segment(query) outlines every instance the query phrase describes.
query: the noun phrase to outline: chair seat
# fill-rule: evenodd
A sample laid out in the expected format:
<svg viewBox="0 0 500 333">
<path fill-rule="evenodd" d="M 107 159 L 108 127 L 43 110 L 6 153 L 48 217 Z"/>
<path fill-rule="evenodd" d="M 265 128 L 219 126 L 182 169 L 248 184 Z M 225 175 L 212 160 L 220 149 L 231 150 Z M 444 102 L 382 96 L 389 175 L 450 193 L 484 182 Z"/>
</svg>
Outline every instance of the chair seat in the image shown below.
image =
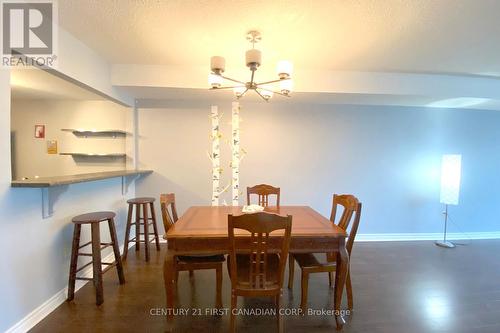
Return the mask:
<svg viewBox="0 0 500 333">
<path fill-rule="evenodd" d="M 322 262 L 318 260 L 316 256 L 312 253 L 302 253 L 298 254 L 293 254 L 293 256 L 301 268 L 320 268 L 322 267 L 329 268 L 337 266 L 335 261 L 331 262 Z"/>
<path fill-rule="evenodd" d="M 139 198 L 134 198 L 127 200 L 127 203 L 130 204 L 142 204 L 153 203 L 155 200 L 155 198 L 151 197 L 137 197 Z"/>
<path fill-rule="evenodd" d="M 237 288 L 240 289 L 248 289 L 255 290 L 254 286 L 250 285 L 249 280 L 250 256 L 249 254 L 236 254 L 237 270 L 238 275 L 237 280 L 238 281 Z M 279 255 L 275 254 L 268 254 L 267 271 L 266 281 L 265 286 L 262 290 L 273 290 L 280 289 L 279 280 Z M 230 256 L 228 256 L 228 269 L 230 273 Z"/>
<path fill-rule="evenodd" d="M 224 255 L 220 254 L 221 255 L 212 255 L 182 256 L 177 256 L 177 260 L 181 262 L 190 263 L 196 263 L 217 262 L 222 262 L 226 261 Z"/>
</svg>

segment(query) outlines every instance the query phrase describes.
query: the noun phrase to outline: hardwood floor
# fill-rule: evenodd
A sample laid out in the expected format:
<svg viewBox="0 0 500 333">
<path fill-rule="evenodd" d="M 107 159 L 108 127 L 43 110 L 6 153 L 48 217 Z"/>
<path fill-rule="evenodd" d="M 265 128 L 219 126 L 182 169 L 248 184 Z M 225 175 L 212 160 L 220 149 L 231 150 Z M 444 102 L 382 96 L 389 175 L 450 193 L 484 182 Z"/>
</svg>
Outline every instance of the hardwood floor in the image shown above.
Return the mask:
<svg viewBox="0 0 500 333">
<path fill-rule="evenodd" d="M 500 240 L 470 241 L 452 250 L 438 247 L 431 242 L 384 242 L 356 243 L 353 250 L 352 267 L 352 279 L 354 294 L 354 310 L 348 318 L 343 332 L 399 333 L 428 332 L 475 332 L 500 333 Z M 63 304 L 31 330 L 34 332 L 166 332 L 165 316 L 159 315 L 165 306 L 165 295 L 163 287 L 162 265 L 166 244 L 162 244 L 162 252 L 151 251 L 151 260 L 147 263 L 134 251 L 129 251 L 128 259 L 124 264 L 126 284 L 120 286 L 115 272 L 111 271 L 104 275 L 104 304 L 99 307 L 95 305 L 94 287 L 89 283 L 77 292 L 73 302 Z M 184 309 L 200 308 L 204 310 L 215 305 L 215 274 L 213 270 L 195 272 L 194 278 L 190 279 L 187 272 L 180 272 L 178 291 L 178 305 Z M 177 315 L 173 332 L 226 332 L 229 327 L 229 316 L 194 315 Z M 285 317 L 285 332 L 335 332 L 335 320 L 326 316 L 290 316 Z M 332 308 L 333 290 L 328 288 L 328 275 L 316 274 L 310 277 L 308 307 L 317 310 Z M 277 325 L 274 316 L 238 316 L 237 327 L 238 332 L 272 332 Z M 293 292 L 285 289 L 284 300 L 287 308 L 298 309 L 300 304 L 300 279 L 295 278 Z M 272 309 L 273 300 L 259 299 L 239 299 L 239 308 L 252 309 Z M 229 280 L 226 268 L 224 272 L 223 299 L 225 308 L 230 305 Z M 301 276 L 297 265 L 295 276 Z"/>
</svg>

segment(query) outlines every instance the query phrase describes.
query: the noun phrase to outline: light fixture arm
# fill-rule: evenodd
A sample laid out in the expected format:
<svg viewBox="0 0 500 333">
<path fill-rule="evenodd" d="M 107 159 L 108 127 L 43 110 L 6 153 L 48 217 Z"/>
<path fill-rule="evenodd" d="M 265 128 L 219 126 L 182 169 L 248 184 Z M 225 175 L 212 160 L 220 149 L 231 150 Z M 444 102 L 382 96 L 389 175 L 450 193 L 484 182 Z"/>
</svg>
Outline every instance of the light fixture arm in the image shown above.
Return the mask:
<svg viewBox="0 0 500 333">
<path fill-rule="evenodd" d="M 223 79 L 237 83 L 244 85 L 245 85 L 245 83 L 241 81 L 236 80 L 222 75 L 220 75 Z"/>
<path fill-rule="evenodd" d="M 263 85 L 268 84 L 275 83 L 288 80 L 291 80 L 291 77 L 287 77 L 289 78 L 280 79 L 269 81 L 257 83 L 257 85 Z"/>
<path fill-rule="evenodd" d="M 255 89 L 256 93 L 264 100 L 267 102 L 270 101 L 262 95 L 257 89 Z"/>
<path fill-rule="evenodd" d="M 292 96 L 276 91 L 270 90 L 268 91 L 271 91 L 275 94 L 281 95 L 282 96 L 291 98 L 290 97 Z"/>
</svg>

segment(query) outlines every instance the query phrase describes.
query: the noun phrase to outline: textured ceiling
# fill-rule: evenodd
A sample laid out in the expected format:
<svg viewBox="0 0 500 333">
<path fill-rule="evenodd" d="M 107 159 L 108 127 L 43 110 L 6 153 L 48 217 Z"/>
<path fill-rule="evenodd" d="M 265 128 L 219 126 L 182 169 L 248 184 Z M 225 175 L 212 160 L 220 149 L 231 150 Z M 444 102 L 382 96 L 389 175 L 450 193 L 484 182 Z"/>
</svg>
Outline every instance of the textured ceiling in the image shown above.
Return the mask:
<svg viewBox="0 0 500 333">
<path fill-rule="evenodd" d="M 302 68 L 341 70 L 458 73 L 490 75 L 500 76 L 500 0 L 370 0 L 344 1 L 300 0 L 290 1 L 228 0 L 214 1 L 202 0 L 142 1 L 120 0 L 59 0 L 59 19 L 62 26 L 112 63 L 132 64 L 193 65 L 208 65 L 209 57 L 218 54 L 226 56 L 229 66 L 242 66 L 245 49 L 249 47 L 244 38 L 247 30 L 257 29 L 262 32 L 263 65 L 273 66 L 278 59 L 289 59 Z"/>
</svg>

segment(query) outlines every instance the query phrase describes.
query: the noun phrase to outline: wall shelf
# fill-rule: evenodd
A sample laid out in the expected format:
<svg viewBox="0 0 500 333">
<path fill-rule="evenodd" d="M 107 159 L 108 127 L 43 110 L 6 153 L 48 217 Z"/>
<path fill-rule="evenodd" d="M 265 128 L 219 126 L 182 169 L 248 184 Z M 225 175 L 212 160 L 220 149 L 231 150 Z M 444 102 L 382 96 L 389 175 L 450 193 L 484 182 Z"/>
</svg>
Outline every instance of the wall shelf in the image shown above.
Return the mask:
<svg viewBox="0 0 500 333">
<path fill-rule="evenodd" d="M 97 136 L 104 136 L 116 138 L 118 136 L 125 136 L 130 133 L 123 130 L 113 129 L 104 129 L 100 130 L 94 129 L 80 129 L 64 128 L 60 130 L 63 131 L 70 132 L 77 136 L 82 136 L 86 137 L 93 136 L 99 137 Z"/>
<path fill-rule="evenodd" d="M 61 152 L 63 153 L 59 153 L 59 155 L 67 155 L 77 157 L 126 157 L 126 154 L 124 153 L 92 153 L 74 152 Z"/>
</svg>

